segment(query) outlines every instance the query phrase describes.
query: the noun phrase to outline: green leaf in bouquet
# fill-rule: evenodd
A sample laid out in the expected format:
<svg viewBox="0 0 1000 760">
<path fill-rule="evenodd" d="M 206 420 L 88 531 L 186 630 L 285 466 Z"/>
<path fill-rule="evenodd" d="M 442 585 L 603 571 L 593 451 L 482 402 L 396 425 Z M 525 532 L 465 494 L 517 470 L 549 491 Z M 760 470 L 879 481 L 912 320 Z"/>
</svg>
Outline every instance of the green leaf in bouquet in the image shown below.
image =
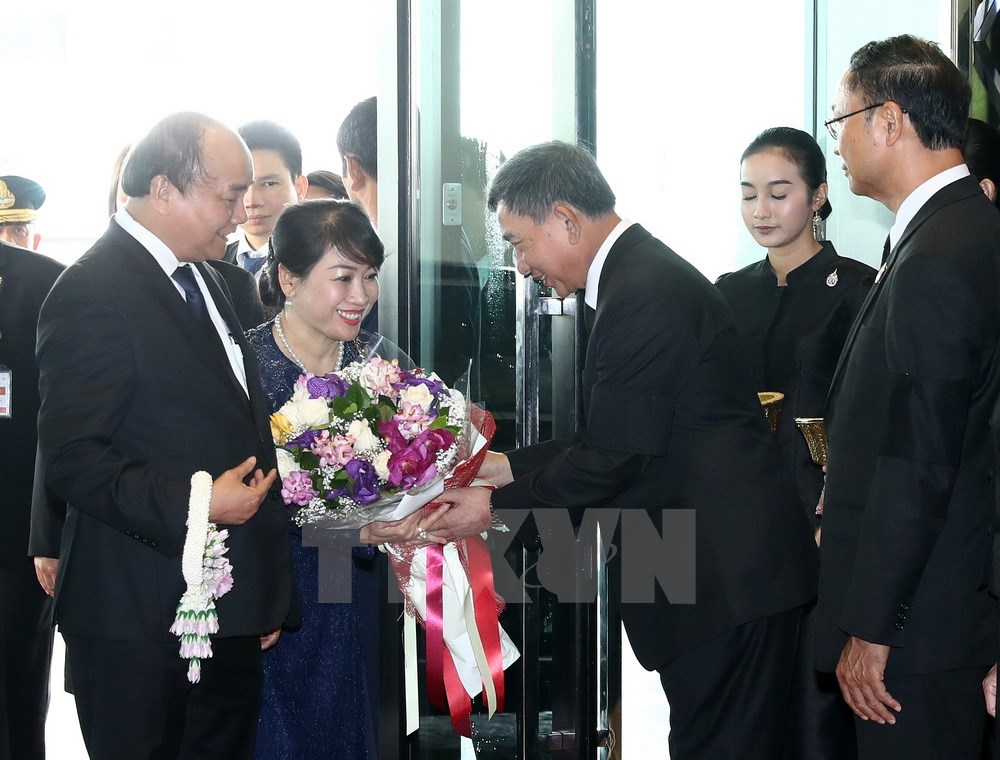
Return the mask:
<svg viewBox="0 0 1000 760">
<path fill-rule="evenodd" d="M 353 382 L 346 395 L 346 399 L 356 405 L 357 409 L 362 410 L 371 405 L 371 397 L 363 387 L 358 382 Z"/>
<path fill-rule="evenodd" d="M 373 405 L 364 410 L 362 413 L 363 418 L 367 421 L 372 428 L 373 433 L 377 434 L 378 430 L 378 423 L 382 420 L 379 408 L 377 405 Z"/>
<path fill-rule="evenodd" d="M 430 429 L 445 429 L 449 428 L 447 415 L 439 415 L 429 426 Z"/>
<path fill-rule="evenodd" d="M 359 407 L 355 401 L 350 400 L 348 396 L 343 397 L 337 397 L 333 398 L 333 411 L 335 416 L 344 419 L 351 419 L 359 411 Z"/>
<path fill-rule="evenodd" d="M 380 394 L 376 407 L 379 412 L 379 417 L 380 421 L 387 421 L 393 418 L 396 413 L 396 408 L 394 402 L 388 397 Z"/>
<path fill-rule="evenodd" d="M 318 456 L 308 449 L 302 449 L 298 458 L 298 461 L 301 468 L 305 470 L 311 470 L 316 469 L 319 465 L 319 460 Z"/>
</svg>

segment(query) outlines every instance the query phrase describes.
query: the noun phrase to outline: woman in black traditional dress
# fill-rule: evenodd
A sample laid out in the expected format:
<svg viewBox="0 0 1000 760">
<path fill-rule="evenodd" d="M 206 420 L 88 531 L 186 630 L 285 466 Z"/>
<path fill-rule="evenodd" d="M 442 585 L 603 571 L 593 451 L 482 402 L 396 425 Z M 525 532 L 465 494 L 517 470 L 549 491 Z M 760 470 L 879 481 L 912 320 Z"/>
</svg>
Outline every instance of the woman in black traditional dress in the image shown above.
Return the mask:
<svg viewBox="0 0 1000 760">
<path fill-rule="evenodd" d="M 744 340 L 758 391 L 778 391 L 785 395 L 777 435 L 783 456 L 785 483 L 813 522 L 818 542 L 820 519 L 815 510 L 823 485 L 823 471 L 812 462 L 805 442 L 794 422 L 795 417 L 822 417 L 827 393 L 845 339 L 872 283 L 876 271 L 862 263 L 839 255 L 831 242 L 820 239 L 823 222 L 833 210 L 827 198 L 826 160 L 813 137 L 798 129 L 780 127 L 765 130 L 748 146 L 741 159 L 741 205 L 744 222 L 755 241 L 768 250 L 764 259 L 718 279 L 717 285 L 729 303 Z M 852 716 L 842 699 L 833 674 L 817 674 L 813 663 L 812 614 L 805 616 L 788 723 L 787 760 L 848 760 L 856 755 Z"/>
</svg>

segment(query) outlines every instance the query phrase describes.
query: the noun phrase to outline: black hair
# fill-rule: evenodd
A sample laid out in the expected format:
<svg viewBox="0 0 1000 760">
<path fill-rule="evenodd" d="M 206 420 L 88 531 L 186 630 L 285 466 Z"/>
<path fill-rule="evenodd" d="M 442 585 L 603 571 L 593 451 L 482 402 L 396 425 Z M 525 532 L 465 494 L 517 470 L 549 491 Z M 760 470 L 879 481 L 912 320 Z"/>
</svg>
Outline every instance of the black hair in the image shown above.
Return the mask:
<svg viewBox="0 0 1000 760">
<path fill-rule="evenodd" d="M 337 199 L 349 199 L 344 182 L 340 175 L 328 170 L 317 170 L 307 174 L 308 182 L 310 187 L 317 187 L 322 189 L 329 193 L 330 197 Z"/>
<path fill-rule="evenodd" d="M 261 150 L 269 150 L 278 153 L 289 172 L 293 180 L 302 175 L 302 151 L 299 141 L 290 131 L 273 121 L 257 120 L 243 125 L 237 130 L 250 151 Z"/>
<path fill-rule="evenodd" d="M 354 202 L 329 198 L 302 201 L 286 207 L 279 216 L 269 242 L 270 249 L 266 266 L 260 282 L 261 297 L 269 318 L 281 310 L 285 298 L 278 280 L 278 266 L 282 265 L 297 277 L 305 278 L 330 249 L 336 248 L 339 253 L 349 260 L 379 270 L 384 260 L 384 247 L 363 208 Z"/>
<path fill-rule="evenodd" d="M 743 153 L 740 160 L 741 164 L 749 157 L 765 151 L 774 150 L 779 152 L 797 167 L 800 175 L 810 191 L 814 192 L 823 184 L 827 182 L 826 160 L 816 140 L 808 133 L 791 127 L 775 127 L 764 130 L 750 143 Z M 828 198 L 818 211 L 820 218 L 826 220 L 832 212 L 832 206 Z"/>
<path fill-rule="evenodd" d="M 995 129 L 979 119 L 970 118 L 963 150 L 965 161 L 971 173 L 980 181 L 987 179 L 991 180 L 1000 191 L 1000 134 Z M 994 199 L 994 204 L 1000 209 L 1000 193 L 999 191 Z"/>
<path fill-rule="evenodd" d="M 356 158 L 362 170 L 377 182 L 377 98 L 373 96 L 356 104 L 351 110 L 339 128 L 336 139 L 338 151 L 345 163 L 344 170 L 346 174 L 346 160 L 349 155 Z"/>
<path fill-rule="evenodd" d="M 538 225 L 548 218 L 556 204 L 565 203 L 574 207 L 591 219 L 596 219 L 614 211 L 616 198 L 596 163 L 593 155 L 585 148 L 559 141 L 554 141 L 530 147 L 520 151 L 500 167 L 491 185 L 488 200 L 489 209 L 495 211 L 501 203 L 514 214 L 529 217 Z"/>
<path fill-rule="evenodd" d="M 884 40 L 870 42 L 852 55 L 845 82 L 848 88 L 860 95 L 863 107 L 893 101 L 906 112 L 923 146 L 929 149 L 961 148 L 964 142 L 971 98 L 971 87 L 960 71 L 934 43 L 909 35 L 901 35 Z"/>
<path fill-rule="evenodd" d="M 212 126 L 222 126 L 218 122 L 202 114 L 191 112 L 178 112 L 163 118 L 136 144 L 126 162 L 122 177 L 122 188 L 127 197 L 140 198 L 149 196 L 151 183 L 154 177 L 164 175 L 184 195 L 193 182 L 204 180 L 206 176 L 202 161 L 202 140 L 207 129 Z"/>
</svg>

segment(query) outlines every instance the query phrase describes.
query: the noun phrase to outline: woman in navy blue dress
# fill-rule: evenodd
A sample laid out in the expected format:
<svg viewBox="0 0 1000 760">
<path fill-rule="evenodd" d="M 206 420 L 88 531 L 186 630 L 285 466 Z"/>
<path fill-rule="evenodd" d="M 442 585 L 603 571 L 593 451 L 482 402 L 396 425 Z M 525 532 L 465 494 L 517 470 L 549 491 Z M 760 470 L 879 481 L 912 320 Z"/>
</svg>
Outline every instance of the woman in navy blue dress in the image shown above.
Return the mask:
<svg viewBox="0 0 1000 760">
<path fill-rule="evenodd" d="M 323 376 L 358 359 L 357 339 L 361 322 L 378 298 L 378 274 L 385 252 L 363 209 L 351 202 L 328 199 L 301 202 L 284 210 L 275 227 L 266 269 L 261 283 L 262 299 L 274 319 L 248 332 L 248 340 L 258 360 L 264 389 L 272 412 L 281 407 L 292 394 L 295 381 L 304 371 Z M 374 547 L 354 549 L 353 603 L 319 603 L 317 548 L 303 545 L 301 531 L 291 520 L 293 508 L 289 508 L 289 534 L 302 604 L 302 625 L 296 630 L 283 632 L 276 645 L 265 652 L 263 695 L 254 756 L 263 760 L 321 760 L 325 758 L 377 758 L 372 691 L 375 685 L 366 668 L 365 643 L 378 639 L 372 614 L 368 614 L 375 591 L 369 567 L 374 560 Z"/>
</svg>

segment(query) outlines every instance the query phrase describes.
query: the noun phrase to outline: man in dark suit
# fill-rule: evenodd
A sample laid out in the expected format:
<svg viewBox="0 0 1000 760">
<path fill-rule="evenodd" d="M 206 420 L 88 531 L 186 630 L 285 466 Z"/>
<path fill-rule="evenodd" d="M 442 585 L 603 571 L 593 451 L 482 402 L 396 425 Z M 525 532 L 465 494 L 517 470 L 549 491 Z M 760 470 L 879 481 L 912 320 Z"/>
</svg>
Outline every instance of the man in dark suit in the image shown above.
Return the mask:
<svg viewBox="0 0 1000 760">
<path fill-rule="evenodd" d="M 696 595 L 694 603 L 672 604 L 658 587 L 652 603 L 623 603 L 622 614 L 632 647 L 644 668 L 658 671 L 671 707 L 670 755 L 677 760 L 780 757 L 801 606 L 815 595 L 815 547 L 807 519 L 788 494 L 779 492 L 780 465 L 752 381 L 740 363 L 739 339 L 724 299 L 701 274 L 640 226 L 621 219 L 614 211 L 615 197 L 592 157 L 585 149 L 557 142 L 526 149 L 508 161 L 497 174 L 488 197 L 523 275 L 539 279 L 565 297 L 585 287 L 590 332 L 583 378 L 584 424 L 575 441 L 545 443 L 489 459 L 480 474 L 504 486 L 493 492 L 478 488 L 448 490 L 439 500 L 453 506 L 420 525 L 418 539 L 447 539 L 480 531 L 490 524 L 490 509 L 566 509 L 577 526 L 587 508 L 647 509 L 655 524 L 669 510 L 695 510 Z M 538 534 L 530 525 L 518 531 L 522 541 L 537 546 Z"/>
<path fill-rule="evenodd" d="M 261 685 L 261 648 L 273 643 L 281 626 L 296 610 L 284 511 L 275 484 L 274 451 L 256 365 L 218 274 L 201 262 L 222 257 L 227 235 L 246 218 L 241 199 L 252 177 L 248 150 L 237 134 L 201 114 L 181 113 L 164 118 L 137 145 L 123 175 L 123 189 L 129 198 L 101 239 L 59 278 L 40 311 L 37 348 L 40 393 L 39 442 L 49 487 L 68 503 L 54 611 L 65 639 L 83 736 L 92 758 L 251 757 Z M 213 657 L 202 662 L 201 683 L 191 686 L 170 627 L 185 585 L 181 565 L 193 473 L 206 470 L 213 478 L 209 519 L 226 528 L 235 586 L 217 602 L 220 630 L 213 638 Z"/>
<path fill-rule="evenodd" d="M 0 242 L 0 463 L 0 499 L 4 529 L 0 530 L 0 717 L 0 760 L 44 759 L 44 731 L 49 695 L 49 671 L 52 647 L 51 601 L 39 583 L 45 572 L 40 563 L 38 575 L 28 555 L 28 544 L 39 403 L 38 372 L 34 350 L 38 316 L 43 300 L 63 268 L 58 262 L 28 250 Z M 47 557 L 58 555 L 58 545 Z"/>
<path fill-rule="evenodd" d="M 980 681 L 995 658 L 996 615 L 988 591 L 993 493 L 989 481 L 989 418 L 1000 384 L 1000 218 L 963 163 L 962 152 L 971 91 L 963 75 L 935 45 L 908 35 L 866 44 L 853 55 L 829 122 L 853 192 L 876 199 L 897 214 L 887 242 L 888 256 L 846 342 L 832 384 L 826 411 L 830 450 L 826 489 L 817 632 L 817 661 L 820 669 L 835 670 L 845 699 L 856 714 L 860 758 L 977 758 L 984 729 Z"/>
<path fill-rule="evenodd" d="M 227 246 L 223 260 L 236 265 L 251 273 L 259 281 L 267 259 L 269 239 L 282 210 L 287 206 L 303 200 L 308 188 L 308 179 L 302 172 L 302 153 L 299 141 L 291 132 L 275 122 L 261 120 L 246 123 L 237 130 L 251 151 L 254 178 L 243 199 L 248 220 L 240 227 L 238 239 Z"/>
</svg>

